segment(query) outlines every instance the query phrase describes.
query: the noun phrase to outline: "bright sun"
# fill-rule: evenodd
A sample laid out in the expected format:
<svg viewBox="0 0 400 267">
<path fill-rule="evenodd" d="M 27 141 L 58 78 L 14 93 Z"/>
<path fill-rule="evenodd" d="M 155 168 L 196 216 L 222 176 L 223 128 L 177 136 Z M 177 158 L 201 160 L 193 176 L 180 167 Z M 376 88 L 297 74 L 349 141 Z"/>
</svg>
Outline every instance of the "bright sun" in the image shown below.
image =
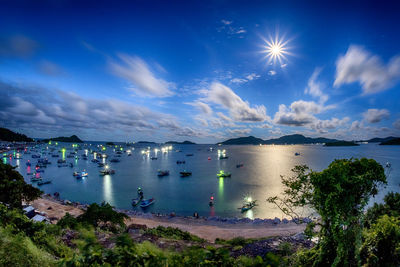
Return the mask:
<svg viewBox="0 0 400 267">
<path fill-rule="evenodd" d="M 272 60 L 275 64 L 278 60 L 280 64 L 284 60 L 286 60 L 286 55 L 291 55 L 288 51 L 287 45 L 288 41 L 284 41 L 282 40 L 277 37 L 274 39 L 270 38 L 270 40 L 264 40 L 265 42 L 263 53 L 266 53 L 265 58 L 268 58 L 268 63 L 272 62 Z"/>
</svg>

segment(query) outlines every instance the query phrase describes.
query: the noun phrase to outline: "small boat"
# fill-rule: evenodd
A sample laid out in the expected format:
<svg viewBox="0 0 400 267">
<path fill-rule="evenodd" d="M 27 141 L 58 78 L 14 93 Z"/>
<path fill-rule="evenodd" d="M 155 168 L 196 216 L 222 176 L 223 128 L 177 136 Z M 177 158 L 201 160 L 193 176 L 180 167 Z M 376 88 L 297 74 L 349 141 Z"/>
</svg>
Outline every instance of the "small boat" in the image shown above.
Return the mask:
<svg viewBox="0 0 400 267">
<path fill-rule="evenodd" d="M 103 163 L 98 163 L 98 167 L 104 167 L 106 165 Z"/>
<path fill-rule="evenodd" d="M 296 151 L 295 156 L 299 156 L 300 154 L 301 153 L 297 152 Z"/>
<path fill-rule="evenodd" d="M 240 208 L 242 213 L 247 211 L 251 209 L 256 206 L 257 206 L 256 201 L 256 200 L 252 201 L 247 201 L 246 204 L 245 202 L 241 208 Z"/>
<path fill-rule="evenodd" d="M 117 162 L 120 162 L 120 160 L 116 158 L 114 158 L 109 161 L 111 162 L 115 162 L 113 163 Z"/>
<path fill-rule="evenodd" d="M 151 160 L 157 160 L 159 158 L 155 157 L 150 157 Z"/>
<path fill-rule="evenodd" d="M 239 164 L 238 165 L 237 163 L 236 168 L 240 168 L 244 166 L 244 164 L 242 163 Z"/>
<path fill-rule="evenodd" d="M 66 160 L 60 159 L 56 161 L 58 162 L 56 163 L 63 164 L 61 163 L 66 163 Z"/>
<path fill-rule="evenodd" d="M 388 168 L 390 168 L 391 167 L 391 163 L 389 162 L 387 162 L 385 166 Z"/>
<path fill-rule="evenodd" d="M 143 197 L 137 197 L 139 198 L 132 199 L 132 206 L 136 206 L 142 201 Z"/>
<path fill-rule="evenodd" d="M 78 176 L 80 174 L 78 172 L 74 172 L 73 175 L 74 176 Z"/>
<path fill-rule="evenodd" d="M 40 155 L 33 154 L 31 157 L 34 158 L 40 158 Z"/>
<path fill-rule="evenodd" d="M 43 186 L 42 185 L 53 183 L 49 180 L 47 181 L 40 181 L 36 184 L 39 186 Z"/>
<path fill-rule="evenodd" d="M 84 171 L 81 172 L 77 174 L 79 175 L 74 176 L 78 179 L 80 179 L 88 176 L 88 173 Z"/>
<path fill-rule="evenodd" d="M 187 157 L 192 156 L 195 154 L 189 153 L 191 154 L 186 154 L 186 156 L 189 156 Z"/>
<path fill-rule="evenodd" d="M 222 170 L 216 175 L 220 178 L 222 178 L 231 177 L 231 173 L 227 172 L 225 172 Z"/>
<path fill-rule="evenodd" d="M 31 164 L 28 160 L 28 162 L 26 162 L 26 166 L 31 166 Z"/>
<path fill-rule="evenodd" d="M 219 159 L 228 159 L 229 157 L 225 155 L 221 155 L 220 157 L 219 155 Z"/>
<path fill-rule="evenodd" d="M 73 166 L 73 164 L 71 163 L 69 163 L 69 167 L 72 168 Z"/>
<path fill-rule="evenodd" d="M 184 160 L 182 161 L 179 160 L 175 162 L 178 164 L 185 164 L 186 162 Z"/>
<path fill-rule="evenodd" d="M 180 174 L 181 177 L 187 177 L 192 175 L 192 172 L 186 171 L 181 171 Z"/>
<path fill-rule="evenodd" d="M 155 199 L 153 198 L 149 198 L 151 199 L 145 199 L 141 200 L 140 205 L 141 208 L 145 208 L 151 205 L 155 202 Z"/>
<path fill-rule="evenodd" d="M 58 159 L 59 155 L 55 154 L 53 154 L 52 157 L 57 157 Z"/>
<path fill-rule="evenodd" d="M 115 170 L 109 169 L 103 169 L 105 170 L 100 170 L 100 174 L 102 175 L 106 175 L 115 174 Z"/>
<path fill-rule="evenodd" d="M 96 163 L 98 163 L 100 161 L 96 159 L 92 159 L 91 162 Z"/>
<path fill-rule="evenodd" d="M 157 176 L 161 177 L 164 176 L 168 176 L 169 174 L 169 170 L 163 170 L 165 171 L 159 170 L 158 171 Z"/>
</svg>

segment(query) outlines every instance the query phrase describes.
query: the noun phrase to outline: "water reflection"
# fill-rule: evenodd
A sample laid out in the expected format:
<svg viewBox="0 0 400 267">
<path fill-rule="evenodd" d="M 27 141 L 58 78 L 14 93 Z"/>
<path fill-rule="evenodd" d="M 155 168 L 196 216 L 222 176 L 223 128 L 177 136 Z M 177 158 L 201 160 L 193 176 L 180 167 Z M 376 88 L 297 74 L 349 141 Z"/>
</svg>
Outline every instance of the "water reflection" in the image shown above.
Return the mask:
<svg viewBox="0 0 400 267">
<path fill-rule="evenodd" d="M 250 219 L 254 219 L 254 215 L 253 210 L 249 210 L 245 212 L 245 217 Z"/>
<path fill-rule="evenodd" d="M 113 203 L 113 196 L 112 183 L 112 179 L 111 175 L 104 175 L 103 178 L 103 200 L 106 202 L 111 203 L 109 204 Z"/>
<path fill-rule="evenodd" d="M 219 192 L 218 190 L 219 194 L 217 195 L 219 195 L 219 199 L 222 200 L 223 200 L 224 194 L 224 178 L 219 178 Z"/>
</svg>

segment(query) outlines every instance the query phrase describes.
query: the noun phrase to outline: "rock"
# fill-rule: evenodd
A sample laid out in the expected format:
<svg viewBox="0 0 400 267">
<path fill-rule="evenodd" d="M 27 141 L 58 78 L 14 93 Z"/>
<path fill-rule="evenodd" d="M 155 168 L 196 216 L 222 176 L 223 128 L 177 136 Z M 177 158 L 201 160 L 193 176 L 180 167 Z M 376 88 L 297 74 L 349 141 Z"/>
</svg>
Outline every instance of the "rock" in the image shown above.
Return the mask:
<svg viewBox="0 0 400 267">
<path fill-rule="evenodd" d="M 281 221 L 285 224 L 289 223 L 289 220 L 285 218 Z"/>
<path fill-rule="evenodd" d="M 279 218 L 275 217 L 273 221 L 274 224 L 280 224 L 281 220 Z"/>
</svg>

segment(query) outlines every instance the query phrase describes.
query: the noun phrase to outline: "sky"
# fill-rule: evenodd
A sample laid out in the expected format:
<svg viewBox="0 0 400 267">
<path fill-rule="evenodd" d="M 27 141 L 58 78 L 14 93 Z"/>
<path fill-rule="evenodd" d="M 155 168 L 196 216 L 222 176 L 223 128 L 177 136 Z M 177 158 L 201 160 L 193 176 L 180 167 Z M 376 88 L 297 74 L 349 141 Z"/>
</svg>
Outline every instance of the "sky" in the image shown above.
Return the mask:
<svg viewBox="0 0 400 267">
<path fill-rule="evenodd" d="M 77 135 L 83 140 L 100 141 L 148 141 L 189 140 L 201 143 L 215 143 L 231 138 L 251 135 L 266 139 L 297 133 L 313 137 L 319 136 L 349 140 L 360 140 L 375 137 L 400 136 L 400 26 L 399 21 L 400 3 L 392 1 L 153 1 L 1 1 L 0 16 L 0 125 L 36 138 Z"/>
</svg>

